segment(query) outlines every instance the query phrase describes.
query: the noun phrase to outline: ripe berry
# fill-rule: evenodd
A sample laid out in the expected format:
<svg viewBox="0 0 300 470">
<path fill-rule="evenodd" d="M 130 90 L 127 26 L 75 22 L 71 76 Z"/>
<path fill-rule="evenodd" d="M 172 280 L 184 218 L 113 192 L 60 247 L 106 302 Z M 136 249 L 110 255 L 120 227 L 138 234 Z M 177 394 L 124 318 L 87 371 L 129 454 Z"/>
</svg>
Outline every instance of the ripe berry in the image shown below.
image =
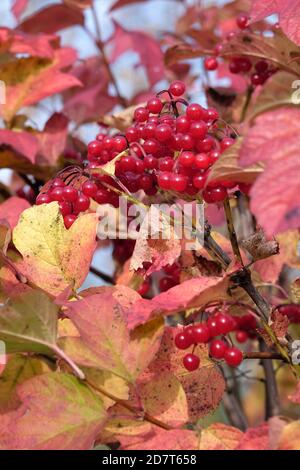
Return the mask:
<svg viewBox="0 0 300 470">
<path fill-rule="evenodd" d="M 92 180 L 88 180 L 84 182 L 81 189 L 82 189 L 83 194 L 89 197 L 95 198 L 96 195 L 98 190 L 98 187 L 95 182 L 91 181 Z"/>
<path fill-rule="evenodd" d="M 282 305 L 278 307 L 278 311 L 283 315 L 287 316 L 292 323 L 300 323 L 300 305 L 294 304 L 285 304 L 287 305 Z"/>
<path fill-rule="evenodd" d="M 186 369 L 191 372 L 197 370 L 200 364 L 200 360 L 198 356 L 194 354 L 190 353 L 188 354 L 186 354 L 183 359 L 183 364 Z"/>
<path fill-rule="evenodd" d="M 187 117 L 192 120 L 196 120 L 196 121 L 205 119 L 206 115 L 206 110 L 200 105 L 196 103 L 192 103 L 187 107 L 186 112 Z"/>
<path fill-rule="evenodd" d="M 161 124 L 157 126 L 155 130 L 155 135 L 156 139 L 160 142 L 164 142 L 168 140 L 169 140 L 172 135 L 172 128 L 167 124 Z"/>
<path fill-rule="evenodd" d="M 215 339 L 211 341 L 209 347 L 210 356 L 216 359 L 221 359 L 223 358 L 228 347 L 226 343 L 224 341 L 216 339 Z"/>
<path fill-rule="evenodd" d="M 88 144 L 87 151 L 88 149 L 88 156 L 93 157 L 98 157 L 103 149 L 103 143 L 97 140 L 94 140 Z"/>
<path fill-rule="evenodd" d="M 64 181 L 60 178 L 56 178 L 52 181 L 51 186 L 52 189 L 58 187 L 64 187 L 65 185 Z"/>
<path fill-rule="evenodd" d="M 136 128 L 134 127 L 129 127 L 126 131 L 125 135 L 127 140 L 131 143 L 132 142 L 136 142 L 138 139 L 138 132 Z"/>
<path fill-rule="evenodd" d="M 127 141 L 125 137 L 123 136 L 115 136 L 114 138 L 113 147 L 116 152 L 120 153 L 126 149 L 128 145 L 127 146 Z"/>
<path fill-rule="evenodd" d="M 150 282 L 147 278 L 141 285 L 138 290 L 138 292 L 141 296 L 145 296 L 148 293 L 151 286 Z"/>
<path fill-rule="evenodd" d="M 213 317 L 209 317 L 207 321 L 207 325 L 209 329 L 210 335 L 212 337 L 214 337 L 220 335 L 219 327 L 217 322 L 214 316 Z"/>
<path fill-rule="evenodd" d="M 251 81 L 252 85 L 256 86 L 261 85 L 263 84 L 265 80 L 265 76 L 262 74 L 255 73 L 251 75 Z"/>
<path fill-rule="evenodd" d="M 170 188 L 171 181 L 170 177 L 170 173 L 166 172 L 161 172 L 163 173 L 159 173 L 158 178 L 158 183 L 161 189 L 169 190 Z"/>
<path fill-rule="evenodd" d="M 158 168 L 162 171 L 172 171 L 174 163 L 173 159 L 169 157 L 163 157 L 165 158 L 161 158 L 158 163 Z"/>
<path fill-rule="evenodd" d="M 216 70 L 218 66 L 218 62 L 216 58 L 214 57 L 206 57 L 204 61 L 204 65 L 206 70 L 211 71 Z"/>
<path fill-rule="evenodd" d="M 149 111 L 147 108 L 141 107 L 139 107 L 135 109 L 134 115 L 134 119 L 138 122 L 145 122 L 149 116 Z"/>
<path fill-rule="evenodd" d="M 182 192 L 186 190 L 188 179 L 186 176 L 180 174 L 176 174 L 172 173 L 170 177 L 170 189 L 174 191 Z"/>
<path fill-rule="evenodd" d="M 216 109 L 211 107 L 212 108 L 207 108 L 206 113 L 207 111 L 207 116 L 208 120 L 213 120 L 213 121 L 218 119 L 219 118 L 219 114 L 217 110 Z"/>
<path fill-rule="evenodd" d="M 233 367 L 238 367 L 241 363 L 243 359 L 243 355 L 241 351 L 238 348 L 234 347 L 230 347 L 225 351 L 224 358 L 228 366 Z"/>
<path fill-rule="evenodd" d="M 67 186 L 63 188 L 63 197 L 65 201 L 70 202 L 75 202 L 77 199 L 78 195 L 78 191 L 74 188 L 70 186 Z"/>
<path fill-rule="evenodd" d="M 184 134 L 181 136 L 180 143 L 180 147 L 184 150 L 192 150 L 194 146 L 194 141 L 190 134 Z"/>
<path fill-rule="evenodd" d="M 205 170 L 212 164 L 212 160 L 208 154 L 204 153 L 197 153 L 194 160 L 195 167 L 196 167 L 199 169 Z"/>
<path fill-rule="evenodd" d="M 79 194 L 77 199 L 74 205 L 74 212 L 77 213 L 84 212 L 89 208 L 90 204 L 90 199 L 86 196 L 83 194 Z"/>
<path fill-rule="evenodd" d="M 192 333 L 193 339 L 193 343 L 206 343 L 209 341 L 210 337 L 210 333 L 209 329 L 205 323 L 199 323 L 201 324 L 194 325 L 193 330 L 193 335 Z"/>
<path fill-rule="evenodd" d="M 145 168 L 148 169 L 157 169 L 158 167 L 158 163 L 159 163 L 158 159 L 150 154 L 151 155 L 146 155 L 144 159 Z"/>
<path fill-rule="evenodd" d="M 229 137 L 225 137 L 225 139 L 224 137 L 220 143 L 221 149 L 223 151 L 224 151 L 228 148 L 235 143 L 235 140 Z"/>
<path fill-rule="evenodd" d="M 139 178 L 138 182 L 139 184 L 140 189 L 141 189 L 145 191 L 151 189 L 153 185 L 153 180 L 151 175 L 147 174 L 142 174 Z"/>
<path fill-rule="evenodd" d="M 241 29 L 243 30 L 243 29 L 247 28 L 249 21 L 249 20 L 248 16 L 244 14 L 240 14 L 236 19 L 237 26 Z"/>
<path fill-rule="evenodd" d="M 195 156 L 193 152 L 189 151 L 183 151 L 179 156 L 178 160 L 179 160 L 180 165 L 181 165 L 184 167 L 190 167 L 194 164 L 195 158 Z"/>
<path fill-rule="evenodd" d="M 64 198 L 63 193 L 64 188 L 62 187 L 55 187 L 50 191 L 49 195 L 51 199 L 51 201 L 59 201 L 57 202 L 63 201 Z"/>
<path fill-rule="evenodd" d="M 247 332 L 243 330 L 238 330 L 240 331 L 236 331 L 235 336 L 238 343 L 245 343 L 248 339 L 249 337 Z"/>
<path fill-rule="evenodd" d="M 71 214 L 72 211 L 71 204 L 65 201 L 60 201 L 62 202 L 59 202 L 60 213 L 61 213 L 63 217 L 67 215 Z"/>
<path fill-rule="evenodd" d="M 175 337 L 174 341 L 177 348 L 180 349 L 184 350 L 190 347 L 192 343 L 191 342 L 190 338 L 188 336 L 185 332 L 185 330 L 181 331 L 183 332 L 178 333 Z"/>
<path fill-rule="evenodd" d="M 210 203 L 218 203 L 222 202 L 226 199 L 227 195 L 227 191 L 225 187 L 220 186 L 218 187 L 208 188 L 203 191 L 202 196 L 205 202 Z"/>
<path fill-rule="evenodd" d="M 202 139 L 206 136 L 208 128 L 207 129 L 207 124 L 203 121 L 193 121 L 190 126 L 189 133 L 192 137 L 200 139 Z"/>
<path fill-rule="evenodd" d="M 193 180 L 193 184 L 195 188 L 199 189 L 203 189 L 205 187 L 207 176 L 204 174 L 200 173 L 195 176 L 194 176 Z"/>
<path fill-rule="evenodd" d="M 159 114 L 161 111 L 163 107 L 163 104 L 161 100 L 157 97 L 154 97 L 147 101 L 147 107 L 150 112 L 154 114 Z"/>
<path fill-rule="evenodd" d="M 190 126 L 190 122 L 186 115 L 180 115 L 176 120 L 176 128 L 177 132 L 184 133 L 188 132 Z"/>
<path fill-rule="evenodd" d="M 223 334 L 225 335 L 231 331 L 232 331 L 234 325 L 232 319 L 230 315 L 220 313 L 214 316 L 215 321 L 216 319 L 217 327 L 220 333 L 218 334 Z"/>
<path fill-rule="evenodd" d="M 78 217 L 74 214 L 69 214 L 64 217 L 64 222 L 66 229 L 69 229 L 73 223 L 74 223 L 77 218 Z"/>
<path fill-rule="evenodd" d="M 126 155 L 120 159 L 119 164 L 120 171 L 127 172 L 134 172 L 136 165 L 136 161 L 134 157 L 130 155 Z"/>
<path fill-rule="evenodd" d="M 39 194 L 36 199 L 36 205 L 47 204 L 51 202 L 52 200 L 49 194 L 45 193 L 43 194 Z"/>
<path fill-rule="evenodd" d="M 169 92 L 174 96 L 178 97 L 184 94 L 185 90 L 185 85 L 182 81 L 176 80 L 172 82 L 169 87 Z"/>
<path fill-rule="evenodd" d="M 163 292 L 164 292 L 175 286 L 177 283 L 173 278 L 169 277 L 165 277 L 161 278 L 159 283 L 160 291 Z"/>
<path fill-rule="evenodd" d="M 149 139 L 144 142 L 143 146 L 146 153 L 155 154 L 159 151 L 159 146 L 158 142 L 154 139 Z"/>
</svg>

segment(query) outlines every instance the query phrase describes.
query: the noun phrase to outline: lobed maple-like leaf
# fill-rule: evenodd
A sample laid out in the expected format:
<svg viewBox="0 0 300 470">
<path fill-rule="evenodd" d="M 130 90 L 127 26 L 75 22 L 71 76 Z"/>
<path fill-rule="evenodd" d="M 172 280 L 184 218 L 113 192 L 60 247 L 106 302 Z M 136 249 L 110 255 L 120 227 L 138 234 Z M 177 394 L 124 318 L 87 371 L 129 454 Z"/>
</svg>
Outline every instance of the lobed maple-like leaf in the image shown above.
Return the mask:
<svg viewBox="0 0 300 470">
<path fill-rule="evenodd" d="M 300 45 L 299 23 L 300 19 L 300 0 L 264 0 L 263 2 L 259 0 L 252 0 L 251 5 L 250 18 L 251 22 L 259 21 L 275 13 L 279 15 L 279 24 L 287 36 L 298 45 Z"/>
<path fill-rule="evenodd" d="M 39 10 L 19 24 L 19 29 L 27 33 L 35 34 L 40 32 L 48 34 L 53 34 L 60 30 L 71 26 L 84 24 L 84 14 L 78 9 L 72 8 L 66 4 L 59 4 L 57 5 L 51 5 Z"/>
<path fill-rule="evenodd" d="M 298 227 L 300 223 L 300 194 L 298 190 L 299 186 L 300 162 L 298 157 L 300 110 L 295 108 L 282 107 L 277 110 L 270 111 L 257 117 L 255 123 L 245 137 L 240 156 L 242 165 L 246 166 L 261 161 L 267 165 L 263 174 L 258 177 L 251 189 L 251 208 L 259 223 L 265 231 L 267 236 L 271 236 L 279 232 Z"/>
<path fill-rule="evenodd" d="M 31 105 L 44 98 L 74 86 L 81 86 L 81 82 L 71 74 L 60 71 L 73 64 L 77 55 L 74 49 L 65 47 L 60 49 L 54 49 L 52 58 L 27 57 L 21 58 L 17 58 L 9 63 L 4 69 L 0 69 L 1 75 L 6 84 L 6 104 L 1 106 L 1 113 L 5 120 L 10 121 L 20 108 Z"/>
<path fill-rule="evenodd" d="M 89 450 L 93 445 L 97 435 L 100 431 L 106 418 L 102 400 L 73 376 L 61 373 L 47 373 L 28 380 L 18 387 L 18 396 L 22 403 L 18 410 L 6 415 L 7 424 L 4 429 L 0 428 L 1 443 L 0 448 L 14 450 Z"/>
<path fill-rule="evenodd" d="M 57 163 L 58 159 L 64 150 L 66 145 L 68 132 L 68 126 L 69 122 L 65 115 L 61 113 L 54 113 L 47 121 L 44 128 L 42 132 L 35 133 L 38 143 L 38 155 L 37 160 L 40 165 L 54 165 Z"/>
<path fill-rule="evenodd" d="M 15 246 L 24 258 L 16 263 L 17 268 L 33 283 L 53 295 L 57 295 L 69 287 L 76 289 L 81 285 L 88 273 L 92 257 L 96 247 L 96 232 L 98 216 L 94 213 L 86 214 L 79 217 L 68 231 L 66 230 L 57 202 L 35 206 L 23 212 L 18 223 L 13 232 L 13 241 Z"/>
<path fill-rule="evenodd" d="M 135 291 L 124 286 L 118 286 L 114 288 L 98 288 L 95 294 L 86 293 L 83 299 L 66 303 L 66 315 L 70 318 L 78 330 L 84 345 L 80 348 L 78 337 L 67 342 L 68 354 L 79 364 L 110 371 L 127 380 L 132 381 L 145 369 L 158 350 L 163 331 L 162 324 L 160 320 L 149 323 L 142 327 L 138 328 L 130 334 L 126 322 L 125 309 L 140 296 Z M 77 348 L 72 346 L 72 342 L 78 344 Z"/>
<path fill-rule="evenodd" d="M 4 201 L 0 206 L 0 219 L 5 220 L 9 223 L 10 227 L 13 228 L 16 226 L 23 211 L 31 207 L 28 201 L 25 199 L 13 196 Z"/>
</svg>

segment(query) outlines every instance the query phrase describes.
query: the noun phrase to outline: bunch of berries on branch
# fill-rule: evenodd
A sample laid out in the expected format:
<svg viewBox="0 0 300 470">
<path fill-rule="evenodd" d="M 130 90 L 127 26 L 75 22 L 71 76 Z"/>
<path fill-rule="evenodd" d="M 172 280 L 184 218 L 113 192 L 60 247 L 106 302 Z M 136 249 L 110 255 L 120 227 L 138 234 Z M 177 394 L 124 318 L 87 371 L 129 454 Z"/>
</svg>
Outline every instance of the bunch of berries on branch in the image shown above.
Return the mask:
<svg viewBox="0 0 300 470">
<path fill-rule="evenodd" d="M 185 84 L 180 81 L 174 81 L 167 90 L 162 91 L 148 101 L 146 106 L 136 108 L 132 125 L 122 134 L 113 135 L 101 133 L 88 145 L 87 164 L 80 176 L 84 175 L 83 182 L 79 186 L 77 177 L 65 179 L 63 172 L 47 186 L 47 191 L 38 196 L 36 203 L 40 204 L 58 200 L 67 229 L 75 221 L 79 213 L 90 209 L 90 198 L 99 204 L 110 203 L 117 208 L 119 193 L 125 190 L 133 194 L 142 189 L 147 196 L 154 196 L 158 191 L 163 192 L 167 191 L 186 199 L 202 198 L 207 203 L 221 203 L 228 196 L 228 191 L 238 185 L 231 181 L 207 181 L 211 169 L 222 153 L 235 142 L 227 126 L 219 128 L 219 116 L 216 109 L 203 107 L 197 103 L 189 104 L 181 97 L 185 91 Z M 115 158 L 115 175 L 105 174 L 105 165 Z"/>
<path fill-rule="evenodd" d="M 250 339 L 256 339 L 257 322 L 255 316 L 250 313 L 239 317 L 225 313 L 219 312 L 211 316 L 204 322 L 196 323 L 180 329 L 174 339 L 176 347 L 181 350 L 186 350 L 192 347 L 192 351 L 186 354 L 183 358 L 183 365 L 189 371 L 195 371 L 200 365 L 200 359 L 197 353 L 197 345 L 202 344 L 208 344 L 209 352 L 210 356 L 215 360 L 224 360 L 227 365 L 231 367 L 238 367 L 241 363 L 243 359 L 243 354 L 241 350 L 233 344 L 231 334 L 235 333 L 234 337 L 235 341 L 240 344 L 245 343 Z"/>
</svg>

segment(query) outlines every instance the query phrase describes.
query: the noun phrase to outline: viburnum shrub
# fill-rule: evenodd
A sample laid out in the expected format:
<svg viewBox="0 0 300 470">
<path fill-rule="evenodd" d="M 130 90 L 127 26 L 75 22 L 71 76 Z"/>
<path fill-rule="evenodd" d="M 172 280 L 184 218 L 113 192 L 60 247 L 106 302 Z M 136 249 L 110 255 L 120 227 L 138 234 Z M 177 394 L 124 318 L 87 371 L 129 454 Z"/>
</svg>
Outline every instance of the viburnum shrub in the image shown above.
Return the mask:
<svg viewBox="0 0 300 470">
<path fill-rule="evenodd" d="M 171 2 L 176 23 L 174 31 L 153 26 L 160 7 L 154 7 L 151 28 L 137 20 L 136 30 L 127 24 L 129 16 L 140 18 L 133 0 L 109 2 L 105 14 L 114 32 L 105 40 L 98 2 L 90 0 L 68 0 L 33 11 L 27 8 L 30 2 L 15 0 L 12 7 L 16 27 L 0 27 L 1 126 L 0 159 L 2 173 L 0 213 L 0 449 L 66 450 L 110 449 L 129 450 L 300 450 L 299 386 L 300 262 L 299 249 L 300 205 L 299 112 L 300 44 L 297 9 L 299 1 L 258 2 L 234 1 L 223 6 L 200 7 L 197 2 Z M 82 47 L 88 39 L 94 46 Z M 90 57 L 85 51 L 97 51 Z"/>
</svg>

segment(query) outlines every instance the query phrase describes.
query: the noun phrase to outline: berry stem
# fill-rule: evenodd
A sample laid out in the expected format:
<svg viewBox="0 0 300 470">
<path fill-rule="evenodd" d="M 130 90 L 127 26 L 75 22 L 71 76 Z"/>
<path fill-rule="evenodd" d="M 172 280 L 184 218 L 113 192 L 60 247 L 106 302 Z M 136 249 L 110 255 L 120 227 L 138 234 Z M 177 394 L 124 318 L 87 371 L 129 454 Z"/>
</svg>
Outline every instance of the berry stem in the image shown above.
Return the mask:
<svg viewBox="0 0 300 470">
<path fill-rule="evenodd" d="M 130 404 L 128 401 L 120 399 L 109 392 L 104 388 L 100 386 L 95 385 L 87 379 L 85 379 L 85 383 L 95 390 L 101 393 L 126 409 L 130 411 L 136 415 L 141 415 L 141 410 L 138 409 Z M 153 417 L 146 412 L 142 414 L 142 419 L 161 428 L 166 430 L 170 430 L 174 428 L 165 423 Z"/>
</svg>

